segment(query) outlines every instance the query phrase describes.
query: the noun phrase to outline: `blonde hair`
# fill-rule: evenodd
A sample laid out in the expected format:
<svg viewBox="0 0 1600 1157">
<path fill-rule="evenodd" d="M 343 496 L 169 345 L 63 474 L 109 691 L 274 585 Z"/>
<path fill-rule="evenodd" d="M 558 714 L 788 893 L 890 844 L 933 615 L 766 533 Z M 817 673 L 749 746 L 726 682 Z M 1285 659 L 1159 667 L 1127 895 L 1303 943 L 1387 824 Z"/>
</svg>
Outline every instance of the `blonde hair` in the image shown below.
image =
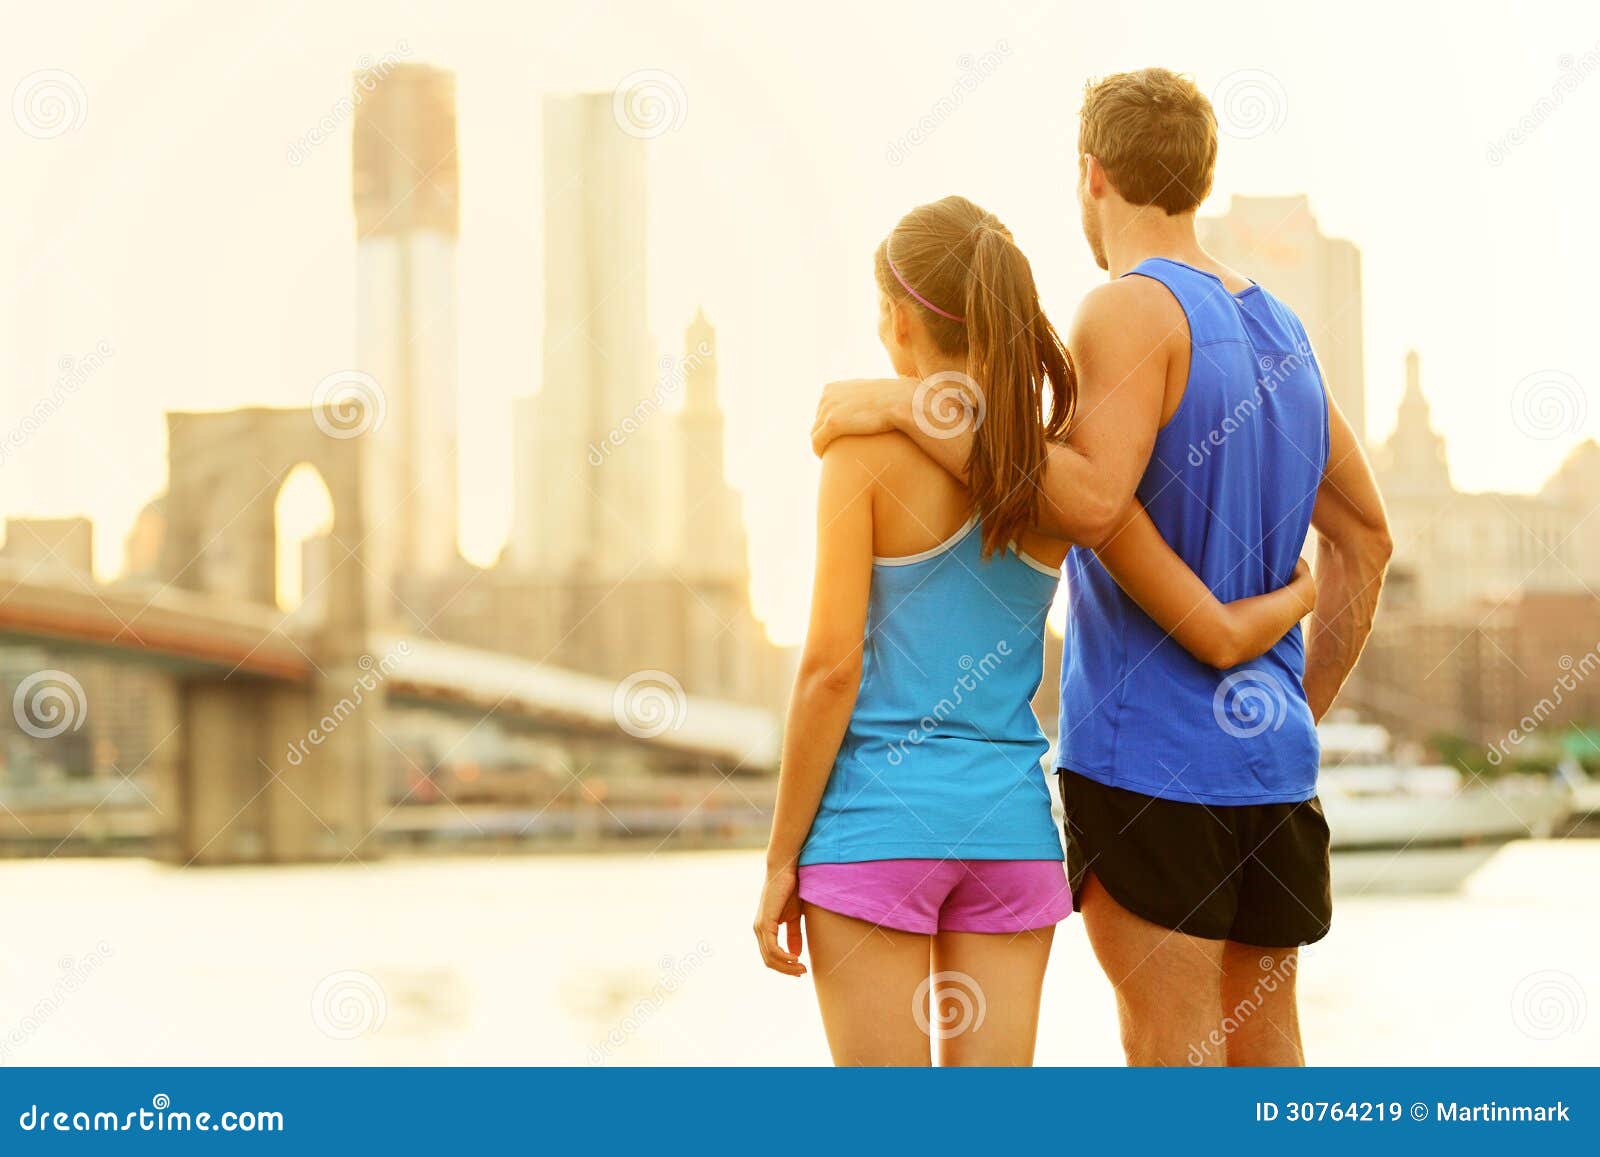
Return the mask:
<svg viewBox="0 0 1600 1157">
<path fill-rule="evenodd" d="M 1211 103 L 1190 79 L 1158 67 L 1115 74 L 1087 85 L 1080 118 L 1079 153 L 1095 157 L 1120 195 L 1132 205 L 1156 205 L 1171 215 L 1195 210 L 1211 191 L 1218 147 L 1216 118 Z"/>
<path fill-rule="evenodd" d="M 877 281 L 884 294 L 917 310 L 940 353 L 965 357 L 967 375 L 984 395 L 967 467 L 968 486 L 981 519 L 984 557 L 1008 545 L 1037 522 L 1040 503 L 1039 485 L 1048 441 L 1064 437 L 1078 398 L 1076 378 L 1066 347 L 1040 306 L 1031 266 L 999 220 L 964 197 L 951 196 L 909 211 L 878 248 L 875 261 Z M 1048 387 L 1051 404 L 1046 418 L 1043 401 Z"/>
</svg>

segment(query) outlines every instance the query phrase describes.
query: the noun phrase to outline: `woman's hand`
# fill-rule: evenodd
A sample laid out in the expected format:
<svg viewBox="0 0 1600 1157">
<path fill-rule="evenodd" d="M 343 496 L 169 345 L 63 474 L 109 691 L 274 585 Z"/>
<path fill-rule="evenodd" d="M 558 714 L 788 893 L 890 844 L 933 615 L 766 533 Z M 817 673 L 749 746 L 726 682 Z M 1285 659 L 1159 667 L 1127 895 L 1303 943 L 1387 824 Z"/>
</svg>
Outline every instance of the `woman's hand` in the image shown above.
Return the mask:
<svg viewBox="0 0 1600 1157">
<path fill-rule="evenodd" d="M 801 918 L 797 885 L 797 870 L 791 865 L 769 869 L 754 925 L 754 930 L 764 963 L 770 969 L 791 976 L 804 976 L 806 969 L 799 959 L 802 943 Z M 786 943 L 787 951 L 779 944 L 779 924 L 787 925 Z"/>
<path fill-rule="evenodd" d="M 1303 618 L 1312 614 L 1316 607 L 1317 589 L 1315 580 L 1309 563 L 1302 557 L 1297 562 L 1288 589 L 1295 593 L 1302 609 L 1299 617 Z"/>
</svg>

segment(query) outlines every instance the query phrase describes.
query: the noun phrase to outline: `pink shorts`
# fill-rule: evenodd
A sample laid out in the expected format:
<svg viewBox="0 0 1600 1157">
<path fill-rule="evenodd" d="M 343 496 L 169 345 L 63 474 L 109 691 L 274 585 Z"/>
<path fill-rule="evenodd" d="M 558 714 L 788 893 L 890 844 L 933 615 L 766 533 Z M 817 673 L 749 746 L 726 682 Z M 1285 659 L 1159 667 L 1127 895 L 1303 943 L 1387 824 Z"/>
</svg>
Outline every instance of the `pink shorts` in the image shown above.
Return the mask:
<svg viewBox="0 0 1600 1157">
<path fill-rule="evenodd" d="M 1073 912 L 1072 897 L 1061 860 L 958 860 L 900 859 L 848 863 L 802 865 L 798 871 L 798 893 L 804 901 L 833 912 L 897 930 L 930 935 L 938 932 L 1011 933 L 1051 926 Z"/>
</svg>

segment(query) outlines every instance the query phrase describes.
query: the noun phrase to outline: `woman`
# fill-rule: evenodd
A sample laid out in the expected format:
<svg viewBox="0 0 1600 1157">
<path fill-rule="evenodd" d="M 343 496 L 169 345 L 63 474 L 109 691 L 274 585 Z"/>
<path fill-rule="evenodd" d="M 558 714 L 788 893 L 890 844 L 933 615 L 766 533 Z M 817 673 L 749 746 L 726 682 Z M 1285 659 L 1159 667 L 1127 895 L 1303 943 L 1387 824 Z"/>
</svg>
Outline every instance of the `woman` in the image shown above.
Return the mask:
<svg viewBox="0 0 1600 1157">
<path fill-rule="evenodd" d="M 1031 532 L 1041 501 L 1034 485 L 1048 440 L 1066 436 L 1077 388 L 1064 345 L 1040 308 L 1029 263 L 998 220 L 964 198 L 951 197 L 909 212 L 876 251 L 881 339 L 898 374 L 922 380 L 929 421 L 949 421 L 952 383 L 975 435 L 965 488 L 898 433 L 838 440 L 824 454 L 819 497 L 818 553 L 810 624 L 789 711 L 765 886 L 755 927 L 766 965 L 787 975 L 802 976 L 800 919 L 804 918 L 818 1000 L 836 1064 L 928 1065 L 934 1036 L 944 1064 L 1028 1064 L 1032 1061 L 1041 987 L 1055 924 L 1073 910 L 1040 759 L 1048 748 L 1029 705 L 1042 676 L 1043 630 L 1068 545 Z M 1283 590 L 1223 606 L 1172 551 L 1143 512 L 1101 556 L 1119 583 L 1173 638 L 1203 661 L 1226 667 L 1261 654 L 1311 610 L 1315 592 L 1304 564 Z"/>
</svg>

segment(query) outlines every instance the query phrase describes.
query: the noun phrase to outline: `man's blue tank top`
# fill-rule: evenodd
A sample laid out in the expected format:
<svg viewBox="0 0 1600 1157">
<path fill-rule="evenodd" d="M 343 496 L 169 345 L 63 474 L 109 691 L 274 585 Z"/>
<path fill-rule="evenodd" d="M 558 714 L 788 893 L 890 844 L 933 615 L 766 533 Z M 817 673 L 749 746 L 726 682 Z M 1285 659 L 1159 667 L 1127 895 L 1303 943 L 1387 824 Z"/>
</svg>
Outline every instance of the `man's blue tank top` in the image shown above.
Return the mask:
<svg viewBox="0 0 1600 1157">
<path fill-rule="evenodd" d="M 1303 548 L 1328 454 L 1329 425 L 1324 383 L 1303 326 L 1291 310 L 1257 284 L 1232 295 L 1218 277 L 1170 259 L 1149 259 L 1129 273 L 1159 281 L 1172 293 L 1187 317 L 1191 346 L 1187 386 L 1176 412 L 1159 433 L 1137 494 L 1167 541 L 1224 603 L 1286 585 Z M 1224 806 L 1302 801 L 1314 795 L 1320 748 L 1303 689 L 1304 645 L 1298 625 L 1265 655 L 1228 671 L 1217 671 L 1190 656 L 1132 603 L 1090 551 L 1074 547 L 1068 559 L 1069 617 L 1062 674 L 1059 766 L 1111 786 L 1168 799 Z"/>
<path fill-rule="evenodd" d="M 1060 572 L 1013 550 L 983 558 L 976 518 L 943 544 L 915 556 L 874 559 L 860 687 L 853 713 L 799 863 L 803 865 L 893 859 L 1062 859 L 1042 757 L 1049 750 L 1030 705 L 1042 677 L 1044 620 L 1059 583 Z"/>
</svg>

